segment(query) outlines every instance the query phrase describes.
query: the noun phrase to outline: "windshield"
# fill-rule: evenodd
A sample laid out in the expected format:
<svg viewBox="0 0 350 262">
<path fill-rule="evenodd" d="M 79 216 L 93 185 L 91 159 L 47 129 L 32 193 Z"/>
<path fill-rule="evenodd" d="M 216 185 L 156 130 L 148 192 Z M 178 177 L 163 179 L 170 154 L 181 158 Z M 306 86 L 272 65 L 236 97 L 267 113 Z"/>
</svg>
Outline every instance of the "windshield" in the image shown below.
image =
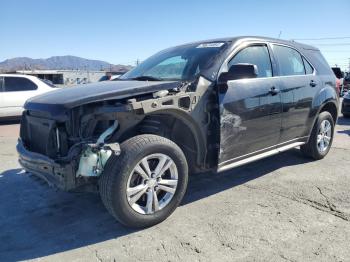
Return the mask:
<svg viewBox="0 0 350 262">
<path fill-rule="evenodd" d="M 132 70 L 120 77 L 120 79 L 128 79 L 158 81 L 174 80 L 175 81 L 189 81 L 194 80 L 198 75 L 203 75 L 210 79 L 213 77 L 211 72 L 209 72 L 211 68 L 215 63 L 217 58 L 227 47 L 227 43 L 223 42 L 214 42 L 212 43 L 194 44 L 176 47 L 165 50 L 158 53 L 149 58 Z"/>
</svg>

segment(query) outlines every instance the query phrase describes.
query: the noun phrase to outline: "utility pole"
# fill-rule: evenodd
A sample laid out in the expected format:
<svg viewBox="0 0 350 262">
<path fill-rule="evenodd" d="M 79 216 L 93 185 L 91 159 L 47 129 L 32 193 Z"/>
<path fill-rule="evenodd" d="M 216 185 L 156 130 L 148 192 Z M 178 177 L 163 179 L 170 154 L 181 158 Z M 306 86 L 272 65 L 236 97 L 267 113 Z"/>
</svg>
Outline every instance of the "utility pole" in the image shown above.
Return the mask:
<svg viewBox="0 0 350 262">
<path fill-rule="evenodd" d="M 135 63 L 136 63 L 136 67 L 137 66 L 140 64 L 140 60 L 138 58 Z"/>
<path fill-rule="evenodd" d="M 283 31 L 280 31 L 278 37 L 279 38 L 281 38 L 282 32 Z"/>
</svg>

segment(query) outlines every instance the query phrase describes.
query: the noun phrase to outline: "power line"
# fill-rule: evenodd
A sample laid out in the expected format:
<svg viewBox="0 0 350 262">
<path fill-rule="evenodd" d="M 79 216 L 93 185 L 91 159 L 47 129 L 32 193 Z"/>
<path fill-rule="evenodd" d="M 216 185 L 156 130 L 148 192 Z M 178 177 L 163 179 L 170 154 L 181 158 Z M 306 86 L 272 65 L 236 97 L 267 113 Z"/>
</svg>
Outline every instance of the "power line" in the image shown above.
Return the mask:
<svg viewBox="0 0 350 262">
<path fill-rule="evenodd" d="M 321 51 L 326 53 L 327 52 L 334 52 L 345 53 L 350 52 L 350 50 L 324 50 L 322 49 Z"/>
<path fill-rule="evenodd" d="M 345 36 L 343 37 L 332 37 L 316 38 L 305 38 L 293 39 L 291 40 L 295 40 L 300 41 L 298 40 L 307 41 L 315 41 L 330 40 L 346 39 L 350 39 L 350 36 Z"/>
<path fill-rule="evenodd" d="M 350 43 L 331 43 L 333 44 L 328 43 L 326 44 L 315 44 L 313 45 L 320 46 L 345 46 L 350 45 Z"/>
</svg>

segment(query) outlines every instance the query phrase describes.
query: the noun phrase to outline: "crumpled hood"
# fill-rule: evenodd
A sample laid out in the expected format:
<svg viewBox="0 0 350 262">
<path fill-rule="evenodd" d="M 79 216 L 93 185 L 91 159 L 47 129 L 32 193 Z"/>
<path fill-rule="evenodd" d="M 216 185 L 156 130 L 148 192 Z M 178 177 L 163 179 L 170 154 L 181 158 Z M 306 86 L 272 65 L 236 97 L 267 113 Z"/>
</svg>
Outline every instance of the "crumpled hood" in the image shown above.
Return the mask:
<svg viewBox="0 0 350 262">
<path fill-rule="evenodd" d="M 106 82 L 101 82 L 64 88 L 49 92 L 29 99 L 23 107 L 28 110 L 44 111 L 53 116 L 54 115 L 60 114 L 64 111 L 84 104 L 105 100 L 126 98 L 146 93 L 150 93 L 161 90 L 167 90 L 179 87 L 180 82 L 172 81 L 163 82 L 165 81 L 104 81 Z"/>
</svg>

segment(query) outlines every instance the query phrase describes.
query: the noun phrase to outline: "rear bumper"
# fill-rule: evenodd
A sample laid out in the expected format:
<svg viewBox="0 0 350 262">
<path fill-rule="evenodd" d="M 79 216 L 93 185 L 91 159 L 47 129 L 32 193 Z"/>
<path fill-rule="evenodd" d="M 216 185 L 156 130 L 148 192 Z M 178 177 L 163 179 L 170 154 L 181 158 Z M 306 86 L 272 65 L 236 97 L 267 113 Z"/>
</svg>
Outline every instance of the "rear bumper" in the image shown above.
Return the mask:
<svg viewBox="0 0 350 262">
<path fill-rule="evenodd" d="M 44 155 L 38 153 L 32 152 L 27 150 L 19 138 L 16 148 L 19 155 L 19 162 L 22 167 L 27 171 L 47 181 L 49 185 L 58 187 L 59 189 L 67 191 L 74 189 L 76 187 L 75 170 L 72 164 L 61 164 L 57 163 L 53 160 Z"/>
</svg>

